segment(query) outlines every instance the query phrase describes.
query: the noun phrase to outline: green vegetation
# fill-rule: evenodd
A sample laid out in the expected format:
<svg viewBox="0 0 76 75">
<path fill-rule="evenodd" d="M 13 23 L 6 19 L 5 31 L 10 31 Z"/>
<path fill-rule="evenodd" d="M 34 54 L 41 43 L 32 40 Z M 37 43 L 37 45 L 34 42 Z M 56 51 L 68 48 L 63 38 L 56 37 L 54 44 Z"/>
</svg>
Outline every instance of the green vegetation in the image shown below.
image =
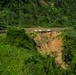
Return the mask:
<svg viewBox="0 0 76 75">
<path fill-rule="evenodd" d="M 0 27 L 3 26 L 16 26 L 31 27 L 41 26 L 46 27 L 59 27 L 72 26 L 76 25 L 76 9 L 75 11 L 76 7 L 76 0 L 1 0 L 0 3 Z"/>
<path fill-rule="evenodd" d="M 65 62 L 65 63 L 69 65 L 70 72 L 71 72 L 73 73 L 69 75 L 75 75 L 76 73 L 76 31 L 74 30 L 68 30 L 67 32 L 67 29 L 64 33 L 63 39 L 64 41 L 63 42 L 64 46 L 63 44 L 64 48 L 63 53 L 63 59 Z"/>
<path fill-rule="evenodd" d="M 76 75 L 76 0 L 0 0 L 0 30 L 6 29 L 6 28 L 8 29 L 7 33 L 4 33 L 0 34 L 0 75 Z M 35 33 L 27 33 L 22 29 L 21 28 L 25 27 L 29 28 L 30 27 L 41 27 L 39 26 L 44 27 L 72 27 L 74 28 L 69 30 L 69 29 L 64 31 L 62 35 L 63 39 L 63 55 L 62 53 L 63 59 L 68 66 L 67 65 L 67 69 L 63 69 L 60 65 L 56 65 L 54 60 L 55 58 L 56 57 L 51 57 L 48 55 L 42 55 L 38 53 L 35 47 L 35 43 L 33 39 L 37 34 Z M 45 39 L 47 39 L 46 36 Z M 19 28 L 14 28 L 17 27 Z M 29 36 L 32 35 L 34 36 Z M 43 39 L 42 41 L 44 41 Z"/>
</svg>

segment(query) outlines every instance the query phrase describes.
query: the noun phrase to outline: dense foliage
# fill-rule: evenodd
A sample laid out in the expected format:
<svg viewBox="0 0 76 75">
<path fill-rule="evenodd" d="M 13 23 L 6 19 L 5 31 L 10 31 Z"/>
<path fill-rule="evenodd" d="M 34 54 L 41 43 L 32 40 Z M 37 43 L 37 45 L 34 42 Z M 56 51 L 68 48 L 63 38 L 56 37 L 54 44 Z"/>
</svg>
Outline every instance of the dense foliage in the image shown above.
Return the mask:
<svg viewBox="0 0 76 75">
<path fill-rule="evenodd" d="M 21 25 L 19 26 L 29 27 L 38 26 L 42 26 L 46 27 L 48 26 L 52 27 L 50 26 L 55 26 L 56 28 L 56 26 L 60 27 L 63 26 L 61 27 L 66 26 L 71 26 L 76 25 L 76 0 L 0 0 L 0 26 L 6 26 L 10 25 L 10 26 L 14 25 L 17 26 Z"/>
<path fill-rule="evenodd" d="M 68 30 L 67 32 L 67 30 L 64 32 L 63 41 L 64 39 L 63 44 L 64 49 L 63 52 L 63 60 L 64 60 L 66 64 L 68 64 L 70 71 L 71 72 L 73 73 L 69 75 L 75 75 L 76 73 L 76 30 Z"/>
<path fill-rule="evenodd" d="M 8 29 L 6 38 L 8 43 L 17 47 L 21 47 L 26 48 L 32 50 L 30 49 L 35 49 L 35 43 L 33 39 L 29 34 L 25 33 L 25 30 L 23 29 L 9 28 L 11 29 Z"/>
</svg>

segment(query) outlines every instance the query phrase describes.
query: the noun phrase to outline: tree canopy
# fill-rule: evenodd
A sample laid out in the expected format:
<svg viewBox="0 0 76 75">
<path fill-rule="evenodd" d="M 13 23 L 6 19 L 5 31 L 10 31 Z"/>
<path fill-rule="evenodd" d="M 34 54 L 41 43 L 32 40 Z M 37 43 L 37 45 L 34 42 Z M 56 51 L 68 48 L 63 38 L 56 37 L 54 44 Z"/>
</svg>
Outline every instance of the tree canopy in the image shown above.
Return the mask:
<svg viewBox="0 0 76 75">
<path fill-rule="evenodd" d="M 49 27 L 54 26 L 62 27 L 65 26 L 71 26 L 76 25 L 76 16 L 75 18 L 76 14 L 75 15 L 76 11 L 76 0 L 0 0 L 0 25 L 3 25 L 8 26 L 6 25 L 14 26 L 12 25 L 18 26 L 20 25 L 25 27 L 38 26 L 45 26 L 43 27 L 51 26 Z"/>
</svg>

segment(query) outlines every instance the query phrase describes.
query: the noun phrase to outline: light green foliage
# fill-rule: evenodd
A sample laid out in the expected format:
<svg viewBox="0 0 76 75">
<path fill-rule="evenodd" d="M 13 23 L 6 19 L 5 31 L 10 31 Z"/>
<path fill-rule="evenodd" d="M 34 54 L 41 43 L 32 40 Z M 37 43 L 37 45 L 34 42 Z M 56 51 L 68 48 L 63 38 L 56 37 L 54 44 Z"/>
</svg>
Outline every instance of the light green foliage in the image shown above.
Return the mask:
<svg viewBox="0 0 76 75">
<path fill-rule="evenodd" d="M 6 45 L 6 43 L 1 41 L 3 40 L 1 38 L 0 41 L 0 75 L 22 75 L 22 68 L 25 58 L 29 57 L 29 56 L 33 55 L 33 53 L 28 51 L 27 49 L 21 48 L 17 48 L 14 46 Z"/>
</svg>

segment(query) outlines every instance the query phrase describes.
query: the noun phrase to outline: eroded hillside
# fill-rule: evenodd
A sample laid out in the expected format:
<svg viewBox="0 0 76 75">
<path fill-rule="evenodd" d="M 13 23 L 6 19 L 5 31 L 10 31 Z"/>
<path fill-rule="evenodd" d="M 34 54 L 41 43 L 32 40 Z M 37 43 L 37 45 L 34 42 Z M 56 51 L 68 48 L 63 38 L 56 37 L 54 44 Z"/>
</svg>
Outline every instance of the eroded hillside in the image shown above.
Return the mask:
<svg viewBox="0 0 76 75">
<path fill-rule="evenodd" d="M 50 56 L 54 56 L 55 54 L 55 60 L 56 64 L 61 66 L 62 68 L 66 68 L 66 64 L 65 63 L 62 59 L 62 49 L 63 51 L 62 45 L 63 47 L 62 41 L 62 37 L 60 36 L 61 32 L 54 32 L 56 31 L 52 32 L 40 33 L 38 33 L 38 34 L 34 39 L 36 43 L 36 47 L 39 52 L 43 54 L 49 54 Z"/>
</svg>

